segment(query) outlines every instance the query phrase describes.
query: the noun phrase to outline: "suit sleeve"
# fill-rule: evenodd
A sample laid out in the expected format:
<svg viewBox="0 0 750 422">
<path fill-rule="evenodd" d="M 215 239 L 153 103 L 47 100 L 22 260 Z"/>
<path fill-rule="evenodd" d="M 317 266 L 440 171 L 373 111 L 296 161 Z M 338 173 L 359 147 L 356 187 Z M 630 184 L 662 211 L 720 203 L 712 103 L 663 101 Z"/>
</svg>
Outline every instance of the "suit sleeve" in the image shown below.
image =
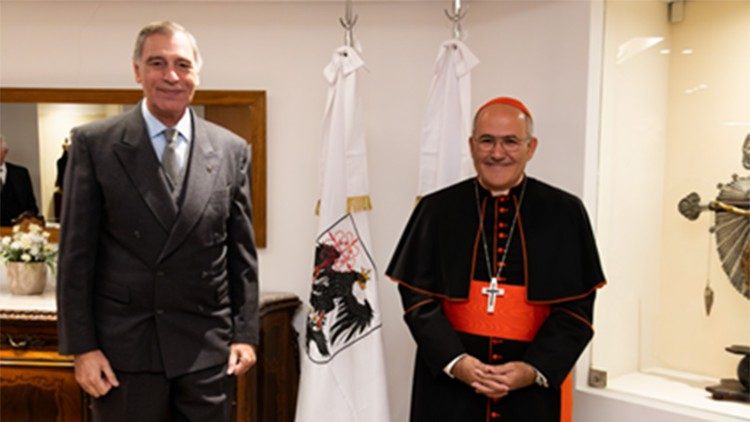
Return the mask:
<svg viewBox="0 0 750 422">
<path fill-rule="evenodd" d="M 458 335 L 444 315 L 442 306 L 441 299 L 418 292 L 400 283 L 399 290 L 405 311 L 404 319 L 417 345 L 419 355 L 427 365 L 434 376 L 441 374 L 445 366 L 452 360 L 466 351 Z"/>
<path fill-rule="evenodd" d="M 29 171 L 25 168 L 21 166 L 22 176 L 21 180 L 23 185 L 21 191 L 23 195 L 22 202 L 22 206 L 24 211 L 28 211 L 35 215 L 39 214 L 36 200 L 33 188 Z"/>
<path fill-rule="evenodd" d="M 258 268 L 257 255 L 251 218 L 250 181 L 250 150 L 242 140 L 241 150 L 234 155 L 237 160 L 234 189 L 232 195 L 230 215 L 227 224 L 227 256 L 232 316 L 234 328 L 232 343 L 247 343 L 257 345 L 259 341 Z"/>
<path fill-rule="evenodd" d="M 529 346 L 523 359 L 542 373 L 546 378 L 551 387 L 559 387 L 573 367 L 593 335 L 592 321 L 595 290 L 583 297 L 562 303 L 551 305 L 551 312 L 547 319 L 540 328 L 535 338 Z"/>
<path fill-rule="evenodd" d="M 65 180 L 58 262 L 57 291 L 59 350 L 60 354 L 80 354 L 98 348 L 93 312 L 93 289 L 97 246 L 99 241 L 100 223 L 102 212 L 102 194 L 96 179 L 91 152 L 88 147 L 88 141 L 83 134 L 74 132 L 71 156 L 67 167 Z"/>
<path fill-rule="evenodd" d="M 426 204 L 430 199 L 423 198 L 418 204 L 412 214 L 386 271 L 387 275 L 399 283 L 399 290 L 404 311 L 404 319 L 417 345 L 417 353 L 435 376 L 439 375 L 447 364 L 456 357 L 466 351 L 463 344 L 443 313 L 442 298 L 446 289 L 441 282 L 440 262 L 436 257 L 438 253 L 435 225 L 433 219 L 434 213 L 428 212 Z"/>
</svg>

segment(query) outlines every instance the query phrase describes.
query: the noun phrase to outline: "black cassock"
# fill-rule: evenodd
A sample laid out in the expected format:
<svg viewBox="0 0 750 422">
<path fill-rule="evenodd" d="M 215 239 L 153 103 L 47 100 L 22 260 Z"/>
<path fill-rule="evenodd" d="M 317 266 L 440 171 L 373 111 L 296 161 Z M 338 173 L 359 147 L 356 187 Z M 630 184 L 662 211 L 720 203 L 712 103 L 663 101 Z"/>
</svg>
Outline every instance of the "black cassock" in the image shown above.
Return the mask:
<svg viewBox="0 0 750 422">
<path fill-rule="evenodd" d="M 605 283 L 590 223 L 583 205 L 577 197 L 527 176 L 524 182 L 512 189 L 508 195 L 494 197 L 471 178 L 422 198 L 410 218 L 386 272 L 399 286 L 406 322 L 417 344 L 417 352 L 411 406 L 411 421 L 475 421 L 496 420 L 541 422 L 561 420 L 561 386 L 593 334 L 592 321 L 595 290 Z M 477 284 L 488 285 L 490 270 L 493 274 L 500 268 L 508 236 L 511 240 L 501 278 L 506 290 L 522 289 L 521 305 L 542 310 L 543 318 L 528 339 L 481 334 L 482 330 L 456 328 L 456 317 L 465 312 L 463 306 L 477 301 L 475 294 L 469 302 L 469 293 Z M 468 353 L 486 363 L 495 364 L 521 360 L 535 367 L 547 378 L 549 388 L 534 385 L 514 391 L 500 400 L 492 401 L 461 382 L 446 375 L 442 369 L 460 353 Z M 513 322 L 503 321 L 503 300 L 499 300 L 493 318 L 513 329 Z M 510 233 L 522 191 L 523 197 L 514 233 Z M 483 219 L 484 237 L 479 230 L 480 212 Z M 481 296 L 481 307 L 485 306 L 486 297 Z"/>
</svg>

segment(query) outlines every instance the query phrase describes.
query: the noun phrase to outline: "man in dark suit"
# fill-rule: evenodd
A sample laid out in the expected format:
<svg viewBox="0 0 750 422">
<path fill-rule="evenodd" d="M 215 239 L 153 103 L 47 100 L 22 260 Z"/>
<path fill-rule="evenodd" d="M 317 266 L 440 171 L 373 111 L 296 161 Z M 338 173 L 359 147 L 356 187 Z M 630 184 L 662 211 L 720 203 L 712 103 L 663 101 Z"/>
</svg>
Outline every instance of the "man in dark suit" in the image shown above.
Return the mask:
<svg viewBox="0 0 750 422">
<path fill-rule="evenodd" d="M 5 159 L 9 151 L 8 147 L 3 136 L 0 134 L 0 226 L 10 226 L 15 218 L 25 212 L 36 216 L 39 212 L 33 190 L 31 179 L 28 170 L 24 167 L 7 162 Z"/>
<path fill-rule="evenodd" d="M 201 60 L 194 38 L 183 27 L 168 21 L 146 26 L 138 35 L 132 62 L 136 81 L 141 84 L 145 99 L 136 107 L 120 115 L 74 129 L 70 155 L 65 177 L 58 279 L 58 318 L 60 354 L 74 354 L 76 379 L 85 391 L 94 397 L 93 416 L 98 421 L 187 421 L 229 421 L 234 382 L 232 375 L 244 374 L 255 362 L 258 331 L 257 256 L 251 222 L 249 182 L 250 150 L 239 136 L 197 117 L 188 107 L 198 83 Z"/>
</svg>

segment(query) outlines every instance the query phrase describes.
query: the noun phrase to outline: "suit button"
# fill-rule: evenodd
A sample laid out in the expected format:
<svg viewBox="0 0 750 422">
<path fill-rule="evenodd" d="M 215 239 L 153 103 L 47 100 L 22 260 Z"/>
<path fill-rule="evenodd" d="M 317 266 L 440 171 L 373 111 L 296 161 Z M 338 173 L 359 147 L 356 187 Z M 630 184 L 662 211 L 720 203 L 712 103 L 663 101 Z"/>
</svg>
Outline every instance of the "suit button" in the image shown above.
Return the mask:
<svg viewBox="0 0 750 422">
<path fill-rule="evenodd" d="M 165 276 L 165 272 L 163 271 L 157 271 L 156 274 L 157 276 L 161 277 Z"/>
<path fill-rule="evenodd" d="M 208 277 L 208 272 L 206 271 L 202 271 L 201 274 L 201 278 L 203 278 L 204 279 Z"/>
<path fill-rule="evenodd" d="M 157 309 L 156 312 L 157 315 L 163 315 L 165 311 L 162 309 Z"/>
<path fill-rule="evenodd" d="M 141 237 L 141 233 L 137 230 L 136 229 L 133 233 L 134 237 L 138 239 L 142 238 Z"/>
</svg>

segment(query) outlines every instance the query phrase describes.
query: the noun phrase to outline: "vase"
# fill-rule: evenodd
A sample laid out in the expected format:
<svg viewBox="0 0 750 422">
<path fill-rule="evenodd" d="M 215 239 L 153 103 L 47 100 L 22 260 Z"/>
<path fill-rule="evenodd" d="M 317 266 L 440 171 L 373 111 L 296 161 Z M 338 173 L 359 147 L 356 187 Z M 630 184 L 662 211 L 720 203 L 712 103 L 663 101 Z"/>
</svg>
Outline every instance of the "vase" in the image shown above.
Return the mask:
<svg viewBox="0 0 750 422">
<path fill-rule="evenodd" d="M 40 262 L 27 263 L 23 262 L 5 262 L 10 293 L 14 295 L 37 295 L 42 294 L 45 288 L 47 279 L 47 264 Z"/>
</svg>

